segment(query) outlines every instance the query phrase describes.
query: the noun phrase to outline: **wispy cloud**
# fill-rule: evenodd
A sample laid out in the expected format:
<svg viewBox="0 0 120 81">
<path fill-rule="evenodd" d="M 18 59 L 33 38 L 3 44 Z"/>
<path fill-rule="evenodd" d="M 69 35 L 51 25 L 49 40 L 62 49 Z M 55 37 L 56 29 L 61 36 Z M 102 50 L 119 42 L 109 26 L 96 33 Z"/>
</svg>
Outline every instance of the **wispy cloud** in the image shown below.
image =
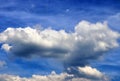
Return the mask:
<svg viewBox="0 0 120 81">
<path fill-rule="evenodd" d="M 4 61 L 0 61 L 0 68 L 4 67 L 6 64 L 6 62 Z"/>
</svg>

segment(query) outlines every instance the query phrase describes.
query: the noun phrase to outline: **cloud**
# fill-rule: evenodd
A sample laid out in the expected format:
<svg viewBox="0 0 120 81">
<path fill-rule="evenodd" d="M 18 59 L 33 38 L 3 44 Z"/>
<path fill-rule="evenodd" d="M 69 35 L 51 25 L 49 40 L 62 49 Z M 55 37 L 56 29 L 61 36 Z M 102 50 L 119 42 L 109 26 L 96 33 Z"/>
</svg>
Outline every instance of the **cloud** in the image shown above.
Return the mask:
<svg viewBox="0 0 120 81">
<path fill-rule="evenodd" d="M 82 67 L 78 66 L 80 67 L 72 67 L 74 66 L 67 68 L 66 72 L 69 74 L 75 75 L 74 76 L 74 77 L 85 78 L 92 80 L 99 80 L 103 79 L 103 81 L 106 80 L 108 80 L 107 76 L 99 71 L 95 68 L 93 68 L 89 66 L 85 65 L 87 66 Z"/>
<path fill-rule="evenodd" d="M 119 33 L 116 32 L 111 30 L 112 29 L 109 29 L 106 22 L 104 23 L 103 24 L 98 22 L 99 23 L 93 24 L 92 23 L 85 21 L 83 21 L 79 23 L 75 28 L 75 38 L 74 36 L 75 41 L 73 49 L 73 51 L 72 51 L 70 56 L 69 56 L 67 63 L 68 65 L 68 63 L 73 66 L 84 65 L 84 64 L 88 64 L 88 60 L 95 59 L 101 56 L 106 52 L 110 50 L 112 48 L 114 48 L 120 45 L 117 42 L 117 40 L 119 37 L 120 36 Z M 68 60 L 69 59 L 70 59 L 72 60 Z"/>
<path fill-rule="evenodd" d="M 27 78 L 14 75 L 12 75 L 4 74 L 0 75 L 0 81 L 107 81 L 107 79 L 95 80 L 88 79 L 86 78 L 82 78 L 74 77 L 74 75 L 72 75 L 65 73 L 57 74 L 54 72 L 53 72 L 50 74 L 45 76 L 39 75 L 32 75 L 32 77 Z"/>
<path fill-rule="evenodd" d="M 3 44 L 1 48 L 2 49 L 6 50 L 6 52 L 10 50 L 11 46 L 10 46 L 7 44 Z"/>
<path fill-rule="evenodd" d="M 81 21 L 75 28 L 75 32 L 69 33 L 65 32 L 64 30 L 60 30 L 58 31 L 48 28 L 49 29 L 39 30 L 28 27 L 24 28 L 8 28 L 4 31 L 0 33 L 0 42 L 4 45 L 1 47 L 7 51 L 8 51 L 17 56 L 20 56 L 25 57 L 35 55 L 43 57 L 71 57 L 71 56 L 75 58 L 85 59 L 86 58 L 93 57 L 93 58 L 98 56 L 104 52 L 110 49 L 118 46 L 117 40 L 120 34 L 108 28 L 107 24 L 105 22 L 104 24 L 100 23 L 93 24 L 89 22 L 85 21 Z"/>
<path fill-rule="evenodd" d="M 21 57 L 27 56 L 31 56 L 31 54 L 36 54 L 36 52 L 38 56 L 47 57 L 57 57 L 61 56 L 66 53 L 68 53 L 68 45 L 63 43 L 66 41 L 67 43 L 68 38 L 68 34 L 63 31 L 58 31 L 60 32 L 54 31 L 56 30 L 47 29 L 43 31 L 39 31 L 35 29 L 33 29 L 29 27 L 28 27 L 24 29 L 20 28 L 15 29 L 13 28 L 8 28 L 8 29 L 4 31 L 6 32 L 1 33 L 1 38 L 1 42 L 6 42 L 6 44 L 3 44 L 2 48 L 3 47 L 7 51 L 8 48 L 10 47 L 9 53 L 10 52 L 17 56 L 23 56 Z"/>
<path fill-rule="evenodd" d="M 95 80 L 95 79 L 99 79 L 103 78 L 103 74 L 99 71 L 86 65 L 88 65 L 90 60 L 94 60 L 99 58 L 100 57 L 105 53 L 113 48 L 115 48 L 119 46 L 117 40 L 120 36 L 120 34 L 119 33 L 114 31 L 109 28 L 106 22 L 102 23 L 98 22 L 94 24 L 87 21 L 82 21 L 77 25 L 75 27 L 74 32 L 65 32 L 65 30 L 59 30 L 59 31 L 49 28 L 41 30 L 29 27 L 23 28 L 8 28 L 4 31 L 0 33 L 0 42 L 2 45 L 2 49 L 3 49 L 7 52 L 15 56 L 15 57 L 32 58 L 36 57 L 47 58 L 53 58 L 62 60 L 65 68 L 65 71 L 70 74 L 72 74 L 76 77 L 81 77 Z"/>
<path fill-rule="evenodd" d="M 39 30 L 28 27 L 24 28 L 8 28 L 4 31 L 0 33 L 0 42 L 3 44 L 2 47 L 4 49 L 15 55 L 15 56 L 28 57 L 36 55 L 42 57 L 56 57 L 60 58 L 71 59 L 71 62 L 69 59 L 69 62 L 75 64 L 74 61 L 75 60 L 79 61 L 80 58 L 81 62 L 85 60 L 83 59 L 89 60 L 87 59 L 92 59 L 96 58 L 100 56 L 105 52 L 112 48 L 114 48 L 118 46 L 117 40 L 119 37 L 119 33 L 116 32 L 109 29 L 106 23 L 99 23 L 93 24 L 89 22 L 85 21 L 81 21 L 75 28 L 75 31 L 71 33 L 68 33 L 63 30 L 61 30 L 57 31 L 49 28 L 43 30 Z"/>
<path fill-rule="evenodd" d="M 83 67 L 78 67 L 79 72 L 82 74 L 93 78 L 93 77 L 98 78 L 102 78 L 103 76 L 103 74 L 101 72 L 94 68 L 91 68 L 90 66 L 87 66 Z"/>
<path fill-rule="evenodd" d="M 109 25 L 113 28 L 111 29 L 114 29 L 118 31 L 120 30 L 119 26 L 120 28 L 120 22 L 119 24 L 120 20 L 120 13 L 116 13 L 118 14 L 115 14 L 107 18 L 108 24 Z"/>
</svg>

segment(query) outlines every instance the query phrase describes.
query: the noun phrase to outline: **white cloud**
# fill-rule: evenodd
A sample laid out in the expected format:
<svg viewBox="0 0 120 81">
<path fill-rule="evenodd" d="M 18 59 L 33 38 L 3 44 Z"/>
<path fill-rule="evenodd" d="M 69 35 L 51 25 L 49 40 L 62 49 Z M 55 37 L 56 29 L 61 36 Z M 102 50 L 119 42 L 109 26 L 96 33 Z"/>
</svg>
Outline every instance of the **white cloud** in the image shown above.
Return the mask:
<svg viewBox="0 0 120 81">
<path fill-rule="evenodd" d="M 5 50 L 6 52 L 9 51 L 12 46 L 10 46 L 7 44 L 3 44 L 1 48 Z"/>
<path fill-rule="evenodd" d="M 87 76 L 95 78 L 101 78 L 105 76 L 99 71 L 95 68 L 91 68 L 90 66 L 86 66 L 84 67 L 78 67 L 79 72 L 84 75 Z"/>
<path fill-rule="evenodd" d="M 102 81 L 107 80 L 108 80 L 107 76 L 99 71 L 95 68 L 93 68 L 89 66 L 83 66 L 85 67 L 81 66 L 83 67 L 77 66 L 79 67 L 72 67 L 74 66 L 67 68 L 66 72 L 73 75 L 75 76 L 73 77 L 84 78 L 92 80 L 104 80 Z"/>
<path fill-rule="evenodd" d="M 73 66 L 86 65 L 87 62 L 88 64 L 88 60 L 92 59 L 96 59 L 104 53 L 112 48 L 119 46 L 117 40 L 120 36 L 120 34 L 110 29 L 107 25 L 107 23 L 101 23 L 99 22 L 95 24 L 91 23 L 87 21 L 82 21 L 76 26 L 75 27 L 75 31 L 70 33 L 68 33 L 63 30 L 59 30 L 59 31 L 48 28 L 43 30 L 39 30 L 32 28 L 28 27 L 24 28 L 8 28 L 4 31 L 0 33 L 0 43 L 2 43 L 2 48 L 8 52 L 16 56 L 21 57 L 31 57 L 35 56 L 46 57 L 59 58 L 64 60 L 67 65 Z"/>
<path fill-rule="evenodd" d="M 43 75 L 45 76 L 41 75 L 31 75 L 33 76 L 28 78 L 16 76 L 15 75 L 1 74 L 0 77 L 0 81 L 108 81 L 106 79 L 96 80 L 89 79 L 85 78 L 82 78 L 74 77 L 74 75 L 72 75 L 65 73 L 58 74 L 54 73 L 49 74 L 51 75 Z"/>
<path fill-rule="evenodd" d="M 4 31 L 0 33 L 0 42 L 2 45 L 2 49 L 13 55 L 18 57 L 31 58 L 35 56 L 37 56 L 46 58 L 58 58 L 62 60 L 65 67 L 68 68 L 74 67 L 75 68 L 79 66 L 79 71 L 77 71 L 75 72 L 81 75 L 86 78 L 89 78 L 94 77 L 98 78 L 102 77 L 102 73 L 97 70 L 93 68 L 87 66 L 84 68 L 80 67 L 87 65 L 89 62 L 89 60 L 96 59 L 103 55 L 103 54 L 111 49 L 119 46 L 117 40 L 120 36 L 120 34 L 119 33 L 112 30 L 108 27 L 106 22 L 104 23 L 97 22 L 96 24 L 91 23 L 87 21 L 81 21 L 75 28 L 74 32 L 66 32 L 63 30 L 59 30 L 59 31 L 48 28 L 43 30 L 39 30 L 32 28 L 28 27 L 24 28 L 8 28 Z M 71 81 L 86 81 L 84 80 L 73 78 L 74 80 Z M 38 76 L 41 78 L 45 78 L 46 80 L 47 81 L 48 77 Z M 28 78 L 28 81 L 33 79 L 34 77 L 30 78 Z M 24 78 L 17 77 L 22 80 Z M 73 73 L 71 73 L 75 75 L 74 72 L 72 70 Z M 3 76 L 8 76 L 9 78 L 9 75 L 5 75 Z M 54 81 L 52 78 L 51 81 Z M 57 75 L 60 76 L 61 79 L 61 75 Z M 12 76 L 15 77 L 17 76 Z"/>
<path fill-rule="evenodd" d="M 63 30 L 58 31 L 51 29 L 49 29 L 39 30 L 28 27 L 24 28 L 7 28 L 4 32 L 0 33 L 0 42 L 4 44 L 3 45 L 2 48 L 8 51 L 17 56 L 28 56 L 37 55 L 43 57 L 60 57 L 73 56 L 74 58 L 73 54 L 81 57 L 82 58 L 94 56 L 94 55 L 97 56 L 99 55 L 99 52 L 103 52 L 108 50 L 111 48 L 117 47 L 118 45 L 117 40 L 119 36 L 119 33 L 116 32 L 109 29 L 106 23 L 99 23 L 93 24 L 89 22 L 85 21 L 81 21 L 75 28 L 75 32 L 69 33 L 68 33 Z"/>
</svg>

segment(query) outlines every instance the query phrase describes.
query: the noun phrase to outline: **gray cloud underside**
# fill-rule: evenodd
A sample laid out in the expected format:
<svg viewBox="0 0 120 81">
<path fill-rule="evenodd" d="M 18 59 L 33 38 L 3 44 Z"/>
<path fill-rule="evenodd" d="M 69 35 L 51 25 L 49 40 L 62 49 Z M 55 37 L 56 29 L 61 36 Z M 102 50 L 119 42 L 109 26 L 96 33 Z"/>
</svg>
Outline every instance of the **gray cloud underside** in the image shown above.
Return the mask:
<svg viewBox="0 0 120 81">
<path fill-rule="evenodd" d="M 4 31 L 0 33 L 0 43 L 2 43 L 2 49 L 16 56 L 21 57 L 32 57 L 37 56 L 44 57 L 61 58 L 66 60 L 66 63 L 68 63 L 72 65 L 78 65 L 83 64 L 80 62 L 84 62 L 90 59 L 95 59 L 102 55 L 104 53 L 112 48 L 119 46 L 118 42 L 117 44 L 117 39 L 118 39 L 120 35 L 116 32 L 110 29 L 109 28 L 106 23 L 99 23 L 93 24 L 87 21 L 81 21 L 75 28 L 74 32 L 68 33 L 63 30 L 61 30 L 57 31 L 49 28 L 43 30 L 39 30 L 32 28 L 28 27 L 24 28 L 8 28 Z M 68 59 L 72 59 L 70 60 L 67 62 Z"/>
</svg>

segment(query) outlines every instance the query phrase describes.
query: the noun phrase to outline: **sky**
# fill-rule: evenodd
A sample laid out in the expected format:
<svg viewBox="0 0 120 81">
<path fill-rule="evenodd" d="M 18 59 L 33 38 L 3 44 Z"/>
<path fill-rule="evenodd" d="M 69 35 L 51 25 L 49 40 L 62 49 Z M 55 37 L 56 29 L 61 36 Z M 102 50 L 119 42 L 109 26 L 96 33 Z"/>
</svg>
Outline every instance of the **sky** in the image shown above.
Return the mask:
<svg viewBox="0 0 120 81">
<path fill-rule="evenodd" d="M 119 46 L 120 42 L 120 0 L 0 0 L 0 81 L 119 81 L 120 79 L 120 48 Z"/>
</svg>

